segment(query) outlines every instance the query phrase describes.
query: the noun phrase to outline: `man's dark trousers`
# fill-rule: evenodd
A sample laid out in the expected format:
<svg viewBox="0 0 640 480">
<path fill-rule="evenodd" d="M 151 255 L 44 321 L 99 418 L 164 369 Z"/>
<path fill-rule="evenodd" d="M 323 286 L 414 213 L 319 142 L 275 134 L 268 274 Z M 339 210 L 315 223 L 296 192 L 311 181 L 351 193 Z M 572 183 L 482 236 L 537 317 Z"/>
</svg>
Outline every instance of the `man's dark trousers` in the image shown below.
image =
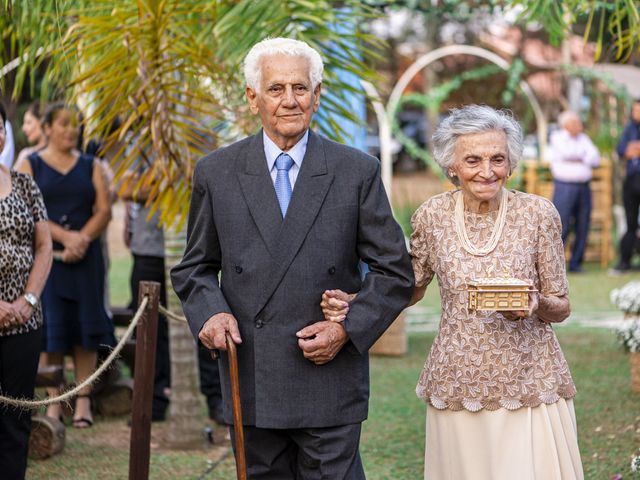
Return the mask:
<svg viewBox="0 0 640 480">
<path fill-rule="evenodd" d="M 575 239 L 573 243 L 569 265 L 569 271 L 579 271 L 583 260 L 588 238 L 592 205 L 592 197 L 589 182 L 572 183 L 559 181 L 554 181 L 554 188 L 553 203 L 560 214 L 562 225 L 562 240 L 565 245 L 573 219 Z"/>
<path fill-rule="evenodd" d="M 621 264 L 630 265 L 637 233 L 638 225 L 638 218 L 640 207 L 640 173 L 626 177 L 623 187 L 623 202 L 625 210 L 627 229 L 621 241 L 620 247 L 621 253 Z"/>
<path fill-rule="evenodd" d="M 279 429 L 258 428 L 244 425 L 245 445 L 248 468 L 248 477 L 252 480 L 365 480 L 365 475 L 358 448 L 361 430 L 361 423 L 325 428 Z M 232 443 L 235 449 L 235 431 L 231 427 Z"/>
<path fill-rule="evenodd" d="M 158 315 L 158 331 L 156 347 L 156 359 L 154 381 L 154 391 L 152 409 L 152 418 L 158 420 L 164 419 L 169 402 L 164 390 L 171 387 L 171 368 L 168 324 L 165 315 Z M 144 281 L 154 281 L 160 283 L 160 304 L 166 307 L 166 296 L 165 263 L 162 257 L 136 255 L 132 255 L 134 260 L 130 281 L 133 303 L 134 307 L 137 303 L 139 282 Z M 206 397 L 210 416 L 221 410 L 222 406 L 221 389 L 217 361 L 212 359 L 208 350 L 200 348 L 198 354 L 201 391 Z M 218 420 L 222 417 L 220 412 L 214 419 Z"/>
<path fill-rule="evenodd" d="M 168 325 L 165 315 L 158 315 L 158 322 L 154 383 L 154 389 L 152 407 L 152 418 L 156 420 L 164 419 L 169 402 L 165 392 L 171 387 L 171 370 Z M 130 286 L 132 297 L 132 307 L 137 308 L 139 281 L 153 281 L 160 283 L 160 304 L 166 308 L 166 293 L 165 266 L 164 257 L 146 256 L 133 254 L 133 265 L 130 280 Z"/>
</svg>

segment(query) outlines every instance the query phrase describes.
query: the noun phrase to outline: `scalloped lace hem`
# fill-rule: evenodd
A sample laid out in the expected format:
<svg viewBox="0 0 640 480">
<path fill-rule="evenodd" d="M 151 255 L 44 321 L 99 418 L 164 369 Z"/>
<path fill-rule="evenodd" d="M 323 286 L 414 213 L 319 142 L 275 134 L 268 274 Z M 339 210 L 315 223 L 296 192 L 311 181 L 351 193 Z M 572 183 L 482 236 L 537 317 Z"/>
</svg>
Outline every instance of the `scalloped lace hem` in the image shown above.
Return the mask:
<svg viewBox="0 0 640 480">
<path fill-rule="evenodd" d="M 534 395 L 509 398 L 510 397 L 494 398 L 477 398 L 469 399 L 465 398 L 461 399 L 457 398 L 441 398 L 435 395 L 427 393 L 424 388 L 417 387 L 416 391 L 417 395 L 438 410 L 450 410 L 455 411 L 466 410 L 472 412 L 477 412 L 484 409 L 489 411 L 493 411 L 503 408 L 513 411 L 523 407 L 536 407 L 542 404 L 550 405 L 556 403 L 560 398 L 567 399 L 573 398 L 576 394 L 576 389 L 572 386 L 567 386 L 556 391 L 544 392 Z"/>
</svg>

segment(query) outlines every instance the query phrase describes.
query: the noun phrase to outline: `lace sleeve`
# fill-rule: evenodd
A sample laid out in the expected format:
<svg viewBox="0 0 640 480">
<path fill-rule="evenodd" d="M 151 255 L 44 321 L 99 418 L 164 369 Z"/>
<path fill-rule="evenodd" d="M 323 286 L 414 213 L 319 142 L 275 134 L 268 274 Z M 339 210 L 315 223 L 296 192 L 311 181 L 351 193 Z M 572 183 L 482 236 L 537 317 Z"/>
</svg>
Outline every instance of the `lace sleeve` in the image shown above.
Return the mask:
<svg viewBox="0 0 640 480">
<path fill-rule="evenodd" d="M 541 205 L 541 220 L 538 233 L 537 271 L 540 285 L 538 314 L 541 320 L 547 322 L 560 322 L 567 318 L 570 312 L 570 308 L 568 296 L 568 284 L 566 274 L 563 242 L 561 238 L 561 220 L 556 208 L 545 199 Z"/>
<path fill-rule="evenodd" d="M 416 287 L 421 287 L 429 284 L 434 276 L 434 272 L 430 263 L 430 251 L 432 246 L 428 239 L 430 228 L 429 224 L 427 203 L 425 203 L 414 213 L 411 220 L 413 231 L 410 240 L 410 249 L 412 260 L 412 264 L 416 282 Z"/>
</svg>

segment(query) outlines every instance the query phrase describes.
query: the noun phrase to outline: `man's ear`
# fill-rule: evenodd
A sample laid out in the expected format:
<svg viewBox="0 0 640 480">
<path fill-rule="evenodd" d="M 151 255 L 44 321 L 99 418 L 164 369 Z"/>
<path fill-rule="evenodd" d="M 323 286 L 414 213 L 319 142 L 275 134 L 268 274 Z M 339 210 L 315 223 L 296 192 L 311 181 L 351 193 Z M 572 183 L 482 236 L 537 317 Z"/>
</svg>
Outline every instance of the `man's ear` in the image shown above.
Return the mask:
<svg viewBox="0 0 640 480">
<path fill-rule="evenodd" d="M 257 98 L 257 94 L 251 87 L 247 86 L 246 89 L 246 95 L 250 108 L 250 109 L 253 114 L 257 114 L 259 112 Z"/>
<path fill-rule="evenodd" d="M 319 84 L 314 88 L 314 96 L 313 111 L 316 113 L 318 109 L 320 104 L 321 88 L 321 83 L 317 83 Z"/>
</svg>

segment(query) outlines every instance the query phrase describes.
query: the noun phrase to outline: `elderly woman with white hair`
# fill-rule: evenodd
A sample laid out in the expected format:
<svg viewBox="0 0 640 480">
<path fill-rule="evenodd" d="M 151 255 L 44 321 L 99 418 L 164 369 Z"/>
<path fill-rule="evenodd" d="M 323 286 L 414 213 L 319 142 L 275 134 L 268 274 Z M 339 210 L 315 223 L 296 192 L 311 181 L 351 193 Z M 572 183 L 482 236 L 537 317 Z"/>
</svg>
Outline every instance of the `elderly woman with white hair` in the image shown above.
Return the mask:
<svg viewBox="0 0 640 480">
<path fill-rule="evenodd" d="M 438 332 L 417 385 L 417 395 L 427 402 L 425 478 L 441 480 L 582 479 L 583 473 L 577 441 L 577 427 L 572 399 L 576 391 L 568 366 L 551 325 L 568 318 L 570 311 L 559 214 L 550 202 L 538 196 L 505 189 L 505 183 L 520 159 L 522 148 L 522 129 L 509 114 L 486 106 L 470 105 L 450 112 L 433 135 L 434 156 L 446 175 L 459 189 L 429 198 L 412 216 L 411 248 L 416 284 L 412 302 L 420 300 L 434 276 L 438 279 L 442 304 L 442 316 Z M 467 285 L 474 280 L 504 275 L 525 281 L 533 286 L 527 311 L 483 311 L 469 309 Z M 348 312 L 342 292 L 325 292 L 322 304 L 325 316 L 336 321 Z"/>
</svg>

